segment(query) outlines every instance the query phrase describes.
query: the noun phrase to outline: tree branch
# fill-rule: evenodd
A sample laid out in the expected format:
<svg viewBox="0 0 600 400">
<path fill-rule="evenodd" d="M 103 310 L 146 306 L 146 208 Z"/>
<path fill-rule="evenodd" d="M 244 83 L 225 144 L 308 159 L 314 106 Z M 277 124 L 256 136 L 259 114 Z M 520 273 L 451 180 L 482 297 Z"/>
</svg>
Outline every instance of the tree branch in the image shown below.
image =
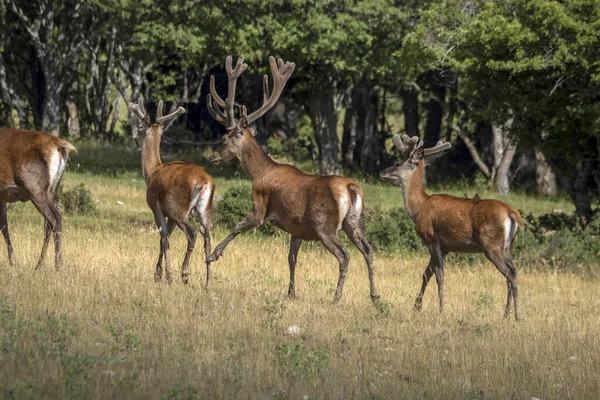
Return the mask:
<svg viewBox="0 0 600 400">
<path fill-rule="evenodd" d="M 463 142 L 465 144 L 475 163 L 486 177 L 486 178 L 490 179 L 491 175 L 489 168 L 483 161 L 480 156 L 475 146 L 467 136 L 463 134 L 459 127 L 455 126 L 455 130 L 458 136 Z"/>
</svg>

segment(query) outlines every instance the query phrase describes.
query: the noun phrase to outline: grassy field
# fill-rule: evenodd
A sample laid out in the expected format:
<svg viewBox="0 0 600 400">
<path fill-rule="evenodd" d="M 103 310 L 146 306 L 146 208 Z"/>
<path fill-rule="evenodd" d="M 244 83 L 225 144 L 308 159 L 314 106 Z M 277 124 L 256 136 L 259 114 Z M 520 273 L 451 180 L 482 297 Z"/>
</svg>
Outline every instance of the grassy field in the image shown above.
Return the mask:
<svg viewBox="0 0 600 400">
<path fill-rule="evenodd" d="M 96 159 L 84 151 L 73 158 L 63 184 L 68 188 L 84 182 L 98 202 L 96 216 L 64 216 L 64 268 L 57 273 L 50 262 L 36 274 L 32 273 L 42 242 L 42 219 L 29 203 L 10 207 L 9 216 L 18 265 L 10 268 L 4 247 L 0 254 L 0 398 L 147 398 L 151 399 L 236 398 L 281 399 L 381 399 L 394 398 L 527 399 L 596 398 L 600 392 L 600 305 L 597 276 L 551 272 L 541 268 L 520 271 L 521 323 L 502 319 L 506 285 L 499 273 L 483 259 L 460 268 L 449 261 L 446 270 L 447 310 L 442 316 L 438 311 L 435 281 L 427 290 L 422 313 L 411 309 L 427 259 L 425 250 L 405 254 L 377 253 L 375 259 L 377 285 L 385 302 L 377 311 L 369 301 L 367 272 L 359 253 L 353 249 L 342 304 L 335 306 L 331 303 L 337 278 L 336 260 L 319 245 L 302 244 L 296 276 L 297 300 L 287 300 L 287 237 L 270 238 L 249 233 L 239 236 L 213 266 L 214 278 L 209 292 L 201 288 L 204 272 L 202 245 L 197 245 L 192 260 L 190 285 L 184 286 L 177 275 L 187 242 L 179 231 L 170 239 L 176 280 L 172 286 L 152 281 L 160 240 L 145 202 L 145 185 L 133 163 L 139 163 L 139 153 L 124 153 L 103 170 L 102 149 L 95 149 Z M 527 212 L 542 213 L 554 209 L 573 210 L 564 200 L 543 200 L 516 194 L 504 200 Z M 388 208 L 402 204 L 399 188 L 364 184 L 367 205 Z M 232 186 L 248 182 L 225 178 L 216 170 L 217 194 Z M 467 187 L 450 190 L 457 195 L 473 195 L 477 190 Z M 228 233 L 217 226 L 213 231 L 213 245 Z M 299 334 L 286 334 L 289 326 L 299 326 Z M 488 192 L 478 191 L 481 196 L 494 197 Z"/>
</svg>

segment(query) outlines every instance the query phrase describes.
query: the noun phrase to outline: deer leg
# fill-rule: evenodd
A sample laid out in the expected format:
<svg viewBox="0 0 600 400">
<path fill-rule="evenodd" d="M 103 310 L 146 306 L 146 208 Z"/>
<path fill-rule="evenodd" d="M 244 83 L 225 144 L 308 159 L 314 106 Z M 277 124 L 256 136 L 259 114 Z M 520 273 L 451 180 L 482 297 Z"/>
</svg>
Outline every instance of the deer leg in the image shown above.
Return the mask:
<svg viewBox="0 0 600 400">
<path fill-rule="evenodd" d="M 291 300 L 295 298 L 295 268 L 297 261 L 297 255 L 301 245 L 302 241 L 301 239 L 292 236 L 290 240 L 290 247 L 288 256 L 288 260 L 290 275 L 290 279 L 288 291 L 288 296 Z"/>
<path fill-rule="evenodd" d="M 211 250 L 211 241 L 210 234 L 209 225 L 201 216 L 200 229 L 200 233 L 202 234 L 204 242 L 205 259 L 207 260 L 210 254 Z M 208 289 L 210 279 L 211 275 L 210 266 L 210 262 L 206 260 L 206 278 L 205 289 Z"/>
<path fill-rule="evenodd" d="M 415 305 L 414 306 L 416 310 L 421 311 L 422 307 L 422 301 L 425 290 L 429 281 L 434 273 L 433 263 L 434 263 L 432 259 L 430 259 L 429 263 L 422 275 L 422 283 L 420 291 L 415 301 Z"/>
<path fill-rule="evenodd" d="M 3 202 L 0 202 L 0 227 L 6 243 L 8 252 L 9 263 L 12 267 L 15 263 L 13 249 L 11 242 L 8 225 L 7 207 L 7 203 Z"/>
<path fill-rule="evenodd" d="M 443 312 L 445 305 L 444 280 L 444 258 L 445 254 L 442 252 L 440 243 L 438 242 L 433 244 L 432 248 L 430 249 L 431 255 L 431 260 L 434 264 L 434 268 L 438 290 L 439 304 L 440 312 Z"/>
<path fill-rule="evenodd" d="M 190 224 L 186 221 L 179 221 L 176 222 L 179 227 L 187 236 L 188 244 L 184 260 L 182 266 L 182 280 L 184 284 L 187 284 L 189 280 L 189 262 L 192 253 L 195 246 L 196 238 L 196 233 Z"/>
<path fill-rule="evenodd" d="M 354 245 L 356 246 L 363 256 L 366 262 L 370 287 L 370 296 L 372 301 L 375 302 L 379 300 L 380 296 L 376 288 L 374 277 L 374 271 L 372 257 L 373 259 L 373 250 L 366 238 L 364 227 L 364 217 L 362 214 L 358 223 L 352 224 L 347 220 L 344 221 L 343 228 L 346 233 Z"/>
<path fill-rule="evenodd" d="M 163 258 L 165 254 L 166 249 L 166 245 L 168 242 L 168 237 L 172 232 L 176 225 L 169 219 L 168 223 L 162 212 L 153 210 L 154 215 L 156 224 L 158 228 L 160 236 L 160 251 L 155 271 L 154 278 L 155 282 L 162 280 L 163 271 L 162 270 Z"/>
<path fill-rule="evenodd" d="M 338 282 L 335 293 L 333 302 L 336 304 L 340 302 L 343 292 L 343 288 L 346 278 L 349 260 L 349 256 L 346 250 L 342 246 L 338 236 L 335 234 L 330 236 L 324 236 L 320 238 L 322 242 L 325 246 L 337 259 L 339 263 L 339 275 Z"/>
<path fill-rule="evenodd" d="M 39 212 L 40 212 L 45 219 L 45 234 L 50 233 L 46 228 L 47 227 L 54 232 L 55 250 L 55 266 L 57 270 L 60 268 L 61 260 L 61 220 L 60 213 L 52 203 L 46 193 L 32 193 L 31 201 Z M 44 262 L 47 248 L 47 243 L 45 239 L 41 254 L 35 269 L 39 269 Z"/>
<path fill-rule="evenodd" d="M 44 239 L 41 253 L 40 258 L 36 267 L 36 271 L 38 269 L 44 264 L 51 235 L 52 231 L 52 229 L 49 224 L 47 220 L 44 220 Z"/>
<path fill-rule="evenodd" d="M 248 230 L 259 226 L 263 224 L 264 218 L 264 212 L 257 212 L 255 206 L 255 210 L 242 221 L 236 225 L 234 229 L 222 242 L 217 245 L 211 255 L 207 259 L 208 263 L 218 260 L 222 254 L 227 245 L 239 234 Z"/>
<path fill-rule="evenodd" d="M 518 301 L 517 271 L 512 264 L 511 260 L 503 255 L 498 253 L 494 253 L 486 252 L 485 255 L 494 265 L 502 275 L 504 275 L 507 281 L 507 300 L 504 314 L 504 318 L 508 318 L 510 314 L 511 298 L 513 299 L 515 310 L 515 319 L 519 320 L 517 307 Z"/>
</svg>

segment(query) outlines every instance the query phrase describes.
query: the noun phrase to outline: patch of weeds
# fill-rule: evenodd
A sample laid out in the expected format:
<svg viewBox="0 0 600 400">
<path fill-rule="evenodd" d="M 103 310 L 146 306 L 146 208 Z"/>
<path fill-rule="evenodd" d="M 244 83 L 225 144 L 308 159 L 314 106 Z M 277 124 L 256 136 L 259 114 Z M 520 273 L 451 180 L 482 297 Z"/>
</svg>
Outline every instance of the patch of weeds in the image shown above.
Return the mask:
<svg viewBox="0 0 600 400">
<path fill-rule="evenodd" d="M 473 300 L 473 305 L 479 310 L 486 310 L 490 309 L 494 306 L 495 302 L 495 298 L 494 297 L 482 292 L 478 292 Z"/>
<path fill-rule="evenodd" d="M 262 308 L 265 313 L 265 317 L 264 322 L 267 327 L 271 328 L 275 327 L 282 318 L 284 314 L 287 307 L 287 304 L 279 299 L 266 298 L 265 303 Z"/>
<path fill-rule="evenodd" d="M 69 320 L 65 314 L 59 314 L 57 315 L 49 315 L 46 320 L 38 326 L 37 337 L 37 341 L 44 352 L 50 355 L 61 355 L 67 352 L 71 345 L 73 337 L 78 336 L 78 326 L 76 322 Z"/>
<path fill-rule="evenodd" d="M 166 394 L 161 397 L 161 399 L 166 400 L 191 400 L 195 399 L 200 398 L 198 391 L 194 385 L 188 384 L 175 384 L 170 388 Z"/>
<path fill-rule="evenodd" d="M 75 394 L 79 394 L 83 391 L 88 377 L 87 372 L 93 364 L 93 357 L 87 354 L 75 353 L 65 353 L 60 356 L 60 364 L 62 368 L 65 387 L 70 394 L 71 392 L 73 398 Z"/>
<path fill-rule="evenodd" d="M 388 300 L 378 299 L 374 304 L 375 308 L 377 311 L 378 315 L 385 318 L 389 317 L 391 314 L 392 306 L 391 302 L 387 301 Z"/>
<path fill-rule="evenodd" d="M 474 328 L 474 332 L 477 337 L 482 337 L 487 335 L 491 333 L 492 330 L 490 324 L 485 324 L 479 325 L 475 325 Z"/>
<path fill-rule="evenodd" d="M 31 400 L 39 398 L 39 389 L 35 383 L 24 381 L 19 380 L 9 385 L 7 389 L 6 387 L 6 392 L 2 391 L 1 393 L 5 395 L 7 399 Z"/>
<path fill-rule="evenodd" d="M 482 400 L 493 400 L 495 396 L 485 393 L 484 391 L 478 390 L 480 391 L 474 390 L 469 390 L 471 391 L 466 391 L 463 393 L 465 399 Z"/>
<path fill-rule="evenodd" d="M 241 365 L 241 361 L 242 357 L 246 354 L 245 343 L 240 343 L 231 342 L 227 344 L 228 349 L 228 353 L 225 360 L 228 373 L 229 380 L 233 382 L 238 382 L 242 378 L 244 371 Z"/>
<path fill-rule="evenodd" d="M 296 342 L 292 343 L 280 343 L 276 348 L 279 361 L 284 372 L 289 376 L 299 378 L 315 378 L 322 372 L 328 369 L 330 361 L 329 352 L 327 348 L 314 348 L 306 346 L 301 342 Z"/>
<path fill-rule="evenodd" d="M 67 213 L 81 215 L 92 215 L 96 213 L 96 207 L 90 190 L 86 188 L 84 182 L 68 190 L 62 190 L 62 186 L 59 195 L 59 200 Z"/>
<path fill-rule="evenodd" d="M 132 327 L 128 326 L 124 328 L 115 326 L 110 324 L 105 327 L 107 331 L 110 335 L 113 343 L 112 348 L 113 352 L 137 350 L 140 343 L 138 336 L 133 331 Z"/>
</svg>

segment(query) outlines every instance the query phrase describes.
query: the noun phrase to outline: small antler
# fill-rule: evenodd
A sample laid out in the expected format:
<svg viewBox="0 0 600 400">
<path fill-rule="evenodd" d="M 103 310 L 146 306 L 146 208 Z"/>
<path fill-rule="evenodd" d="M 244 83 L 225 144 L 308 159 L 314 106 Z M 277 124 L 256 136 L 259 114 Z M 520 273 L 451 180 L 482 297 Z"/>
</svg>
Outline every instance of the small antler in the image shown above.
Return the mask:
<svg viewBox="0 0 600 400">
<path fill-rule="evenodd" d="M 172 113 L 165 116 L 162 115 L 163 106 L 163 102 L 161 99 L 158 104 L 157 113 L 156 123 L 162 125 L 166 125 L 172 120 L 176 118 L 180 115 L 186 112 L 184 108 L 180 106 L 177 110 Z"/>
<path fill-rule="evenodd" d="M 276 61 L 274 57 L 270 56 L 269 58 L 269 62 L 274 84 L 273 87 L 273 92 L 269 97 L 268 76 L 264 75 L 263 88 L 263 104 L 261 108 L 252 113 L 247 117 L 247 121 L 249 124 L 262 116 L 271 108 L 272 108 L 279 98 L 287 81 L 288 81 L 295 68 L 295 63 L 291 62 L 284 62 L 281 58 Z"/>
<path fill-rule="evenodd" d="M 214 76 L 211 76 L 210 81 L 210 93 L 207 97 L 207 107 L 212 117 L 229 129 L 235 126 L 235 118 L 234 111 L 235 95 L 237 79 L 246 69 L 249 66 L 243 62 L 244 58 L 239 56 L 235 69 L 232 68 L 232 57 L 228 56 L 226 59 L 226 71 L 228 75 L 228 95 L 225 101 L 217 94 L 215 87 L 215 81 Z M 223 110 L 219 108 L 221 106 Z"/>
<path fill-rule="evenodd" d="M 143 104 L 143 100 L 141 96 L 138 100 L 138 104 L 132 103 L 134 102 L 129 103 L 129 108 L 143 123 L 148 124 L 149 120 L 149 119 L 146 113 Z"/>
<path fill-rule="evenodd" d="M 426 156 L 430 156 L 438 153 L 447 151 L 451 148 L 451 144 L 452 143 L 448 142 L 443 143 L 442 141 L 438 141 L 438 143 L 433 147 L 424 149 L 424 155 Z"/>
<path fill-rule="evenodd" d="M 406 158 L 416 149 L 422 146 L 423 142 L 419 142 L 419 138 L 415 136 L 411 137 L 407 135 L 403 135 L 403 137 L 395 133 L 392 139 L 395 146 L 400 152 L 403 157 Z"/>
</svg>

